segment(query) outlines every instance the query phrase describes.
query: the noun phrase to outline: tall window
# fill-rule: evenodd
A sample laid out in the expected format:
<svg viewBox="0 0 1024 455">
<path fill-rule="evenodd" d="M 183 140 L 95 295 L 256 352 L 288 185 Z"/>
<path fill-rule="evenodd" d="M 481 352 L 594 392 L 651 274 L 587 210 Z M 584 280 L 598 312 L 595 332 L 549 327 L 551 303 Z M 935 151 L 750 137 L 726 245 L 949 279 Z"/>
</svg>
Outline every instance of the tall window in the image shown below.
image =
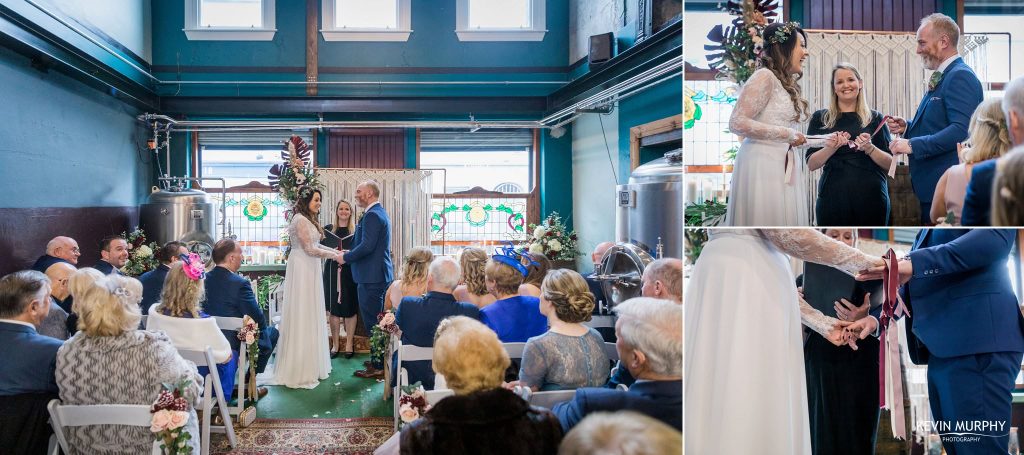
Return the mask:
<svg viewBox="0 0 1024 455">
<path fill-rule="evenodd" d="M 545 23 L 545 0 L 457 0 L 457 23 L 456 33 L 461 41 L 542 41 L 546 32 Z"/>
<path fill-rule="evenodd" d="M 185 25 L 184 30 L 189 40 L 221 40 L 266 41 L 272 40 L 276 31 L 275 0 L 185 0 Z"/>
<path fill-rule="evenodd" d="M 379 0 L 375 1 L 357 0 L 322 0 L 322 33 L 325 41 L 406 41 L 411 33 L 411 0 Z"/>
</svg>

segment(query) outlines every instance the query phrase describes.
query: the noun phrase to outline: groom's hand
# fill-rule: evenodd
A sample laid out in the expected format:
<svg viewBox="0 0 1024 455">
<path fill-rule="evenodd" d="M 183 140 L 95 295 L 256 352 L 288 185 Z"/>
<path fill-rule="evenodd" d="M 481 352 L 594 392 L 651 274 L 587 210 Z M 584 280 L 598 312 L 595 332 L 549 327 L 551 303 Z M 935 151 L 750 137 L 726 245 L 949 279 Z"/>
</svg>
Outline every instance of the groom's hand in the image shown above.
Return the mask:
<svg viewBox="0 0 1024 455">
<path fill-rule="evenodd" d="M 863 339 L 875 332 L 878 327 L 878 320 L 871 316 L 867 316 L 845 326 L 846 331 L 860 339 Z"/>
<path fill-rule="evenodd" d="M 866 281 L 883 279 L 885 275 L 885 265 L 879 265 L 860 272 L 856 275 L 855 279 L 858 281 Z M 913 277 L 913 266 L 910 257 L 904 257 L 897 262 L 897 266 L 899 269 L 899 273 L 900 285 L 907 283 Z"/>
<path fill-rule="evenodd" d="M 834 307 L 839 318 L 840 319 L 846 321 L 856 321 L 861 319 L 867 315 L 871 306 L 870 301 L 870 293 L 864 295 L 864 303 L 858 307 L 845 299 L 841 299 L 839 302 L 835 302 Z"/>
<path fill-rule="evenodd" d="M 900 138 L 892 141 L 890 145 L 890 150 L 895 154 L 911 154 L 912 150 L 908 139 Z"/>
<path fill-rule="evenodd" d="M 886 121 L 887 126 L 892 134 L 902 134 L 905 132 L 907 124 L 905 119 L 900 117 L 890 116 Z"/>
</svg>

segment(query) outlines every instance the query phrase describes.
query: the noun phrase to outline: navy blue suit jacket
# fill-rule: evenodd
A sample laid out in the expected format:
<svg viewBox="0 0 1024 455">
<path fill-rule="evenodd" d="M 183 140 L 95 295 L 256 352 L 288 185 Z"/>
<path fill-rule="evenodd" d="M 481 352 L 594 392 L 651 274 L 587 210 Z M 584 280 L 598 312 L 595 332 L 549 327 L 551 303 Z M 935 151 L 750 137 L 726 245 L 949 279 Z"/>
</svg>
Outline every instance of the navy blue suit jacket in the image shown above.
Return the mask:
<svg viewBox="0 0 1024 455">
<path fill-rule="evenodd" d="M 31 268 L 33 270 L 45 273 L 48 268 L 54 264 L 60 262 L 69 262 L 61 258 L 59 258 L 46 254 L 44 254 L 38 258 Z"/>
<path fill-rule="evenodd" d="M 143 293 L 140 305 L 143 314 L 148 314 L 148 309 L 152 305 L 160 300 L 162 291 L 166 277 L 169 271 L 169 267 L 165 264 L 161 264 L 156 268 L 144 273 L 138 278 L 143 286 Z"/>
<path fill-rule="evenodd" d="M 258 344 L 261 348 L 267 349 L 271 348 L 270 331 L 266 330 L 267 322 L 254 294 L 249 280 L 221 266 L 217 266 L 206 274 L 205 285 L 205 301 L 202 306 L 204 312 L 211 316 L 241 318 L 246 315 L 256 321 L 260 329 Z M 232 350 L 238 351 L 240 347 L 240 342 L 235 331 L 222 330 L 228 340 Z"/>
<path fill-rule="evenodd" d="M 681 379 L 675 381 L 638 381 L 627 391 L 615 390 L 603 388 L 578 388 L 572 400 L 557 404 L 552 408 L 552 412 L 559 420 L 566 433 L 590 413 L 602 411 L 613 412 L 624 410 L 636 411 L 661 421 L 682 432 L 682 400 L 683 388 Z"/>
<path fill-rule="evenodd" d="M 983 99 L 982 85 L 973 70 L 958 57 L 946 68 L 940 81 L 934 90 L 926 92 L 912 121 L 908 122 L 905 137 L 911 140 L 912 152 L 909 156 L 911 178 L 915 194 L 921 202 L 928 203 L 932 200 L 936 186 L 941 176 L 946 170 L 959 162 L 956 144 L 967 139 L 969 121 L 972 114 Z"/>
<path fill-rule="evenodd" d="M 108 262 L 100 260 L 92 267 L 97 270 L 98 270 L 104 274 L 107 275 L 114 273 L 122 275 L 121 271 Z"/>
<path fill-rule="evenodd" d="M 992 189 L 996 171 L 997 160 L 993 159 L 977 164 L 972 168 L 971 177 L 966 190 L 966 194 L 961 216 L 961 225 L 966 226 L 991 226 L 991 207 Z"/>
<path fill-rule="evenodd" d="M 441 321 L 446 318 L 454 316 L 465 316 L 479 320 L 479 309 L 471 303 L 457 302 L 452 294 L 433 292 L 428 292 L 422 297 L 406 297 L 402 299 L 395 313 L 396 317 L 396 322 L 402 331 L 401 340 L 403 344 L 425 347 L 432 347 L 436 330 Z M 431 361 L 402 362 L 408 372 L 410 384 L 420 381 L 426 390 L 432 390 L 434 386 L 434 374 Z"/>
<path fill-rule="evenodd" d="M 913 265 L 913 277 L 901 289 L 901 294 L 911 314 L 907 336 L 911 359 L 917 364 L 927 364 L 930 354 L 945 358 L 976 354 L 999 352 L 1024 352 L 1024 319 L 1021 315 L 1011 284 L 1006 264 L 1015 241 L 1016 230 L 974 229 L 927 229 L 921 231 L 908 255 Z"/>
<path fill-rule="evenodd" d="M 344 255 L 345 262 L 351 264 L 353 278 L 356 283 L 386 283 L 393 280 L 393 269 L 390 246 L 391 233 L 390 228 L 390 220 L 382 205 L 377 203 L 363 215 L 356 228 L 353 239 L 353 248 Z"/>
<path fill-rule="evenodd" d="M 55 379 L 55 366 L 57 352 L 63 341 L 38 334 L 34 328 L 14 323 L 0 321 L 0 381 L 0 396 L 5 396 L 29 393 L 57 393 L 58 389 Z"/>
</svg>

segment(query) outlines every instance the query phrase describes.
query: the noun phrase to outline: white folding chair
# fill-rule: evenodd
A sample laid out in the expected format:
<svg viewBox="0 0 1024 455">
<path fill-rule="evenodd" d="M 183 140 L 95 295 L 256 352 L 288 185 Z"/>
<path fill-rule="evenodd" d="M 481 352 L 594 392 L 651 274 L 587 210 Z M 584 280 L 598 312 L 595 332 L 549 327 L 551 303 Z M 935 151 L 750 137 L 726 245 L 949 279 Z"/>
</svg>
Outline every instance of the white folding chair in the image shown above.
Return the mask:
<svg viewBox="0 0 1024 455">
<path fill-rule="evenodd" d="M 62 405 L 60 399 L 53 399 L 47 405 L 54 434 L 58 444 L 53 447 L 52 455 L 59 455 L 58 447 L 66 454 L 72 453 L 64 431 L 64 427 L 73 427 L 91 425 L 123 425 L 144 427 L 148 428 L 151 424 L 150 405 L 105 404 L 99 405 Z M 159 455 L 161 452 L 159 447 L 160 443 L 154 439 L 152 453 Z"/>
<path fill-rule="evenodd" d="M 207 367 L 209 372 L 204 379 L 204 390 L 197 410 L 202 410 L 201 433 L 201 455 L 209 455 L 209 439 L 211 431 L 215 429 L 218 433 L 225 432 L 232 448 L 236 447 L 236 439 L 231 418 L 228 412 L 226 400 L 223 395 L 221 383 L 216 363 L 213 357 L 211 348 L 207 346 L 205 351 L 178 349 L 179 354 L 184 358 L 195 363 L 197 367 Z M 224 426 L 211 426 L 214 398 L 221 417 L 224 422 Z"/>
<path fill-rule="evenodd" d="M 140 327 L 144 329 L 145 329 L 148 318 L 148 315 L 142 315 L 140 321 Z"/>
<path fill-rule="evenodd" d="M 248 361 L 247 357 L 248 351 L 244 343 L 240 343 L 239 355 L 235 383 L 237 398 L 236 405 L 227 407 L 229 414 L 237 416 L 246 409 L 245 382 L 248 370 Z M 243 318 L 227 317 L 219 317 L 215 316 L 214 318 L 219 328 L 223 330 L 229 330 L 238 331 L 242 328 Z M 230 401 L 230 397 L 225 398 Z"/>
<path fill-rule="evenodd" d="M 284 302 L 284 282 L 282 281 L 277 284 L 270 287 L 268 296 L 269 314 L 270 318 L 268 322 L 269 325 L 276 326 L 280 325 L 282 310 L 282 306 Z"/>
<path fill-rule="evenodd" d="M 426 391 L 425 397 L 428 404 L 434 406 L 437 402 L 446 397 L 454 395 L 454 391 L 450 389 L 433 389 L 435 390 Z"/>
<path fill-rule="evenodd" d="M 520 359 L 522 358 L 526 343 L 524 342 L 515 342 L 511 343 L 502 343 L 503 346 L 511 359 Z"/>
<path fill-rule="evenodd" d="M 571 390 L 542 391 L 531 393 L 529 402 L 532 405 L 550 409 L 556 404 L 562 402 L 570 400 L 574 397 L 576 390 Z"/>
<path fill-rule="evenodd" d="M 614 363 L 619 361 L 619 357 L 618 352 L 616 348 L 616 343 L 610 342 L 603 342 L 603 350 L 608 359 Z"/>
<path fill-rule="evenodd" d="M 422 347 L 411 345 L 404 345 L 399 340 L 397 352 L 397 380 L 394 389 L 394 405 L 395 427 L 397 432 L 398 421 L 400 421 L 399 408 L 399 398 L 401 395 L 401 387 L 409 385 L 408 371 L 402 366 L 404 361 L 415 361 L 432 360 L 433 347 Z M 385 360 L 390 363 L 390 358 Z"/>
</svg>

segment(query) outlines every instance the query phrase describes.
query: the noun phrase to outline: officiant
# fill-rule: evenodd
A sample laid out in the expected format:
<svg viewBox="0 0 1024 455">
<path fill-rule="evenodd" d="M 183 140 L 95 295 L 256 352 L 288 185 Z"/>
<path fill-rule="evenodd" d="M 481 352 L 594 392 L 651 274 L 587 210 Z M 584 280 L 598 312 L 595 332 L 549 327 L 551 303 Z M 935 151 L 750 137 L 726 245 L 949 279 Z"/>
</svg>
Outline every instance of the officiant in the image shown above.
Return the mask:
<svg viewBox="0 0 1024 455">
<path fill-rule="evenodd" d="M 342 354 L 347 358 L 352 358 L 354 354 L 353 342 L 357 324 L 359 301 L 350 263 L 339 265 L 337 261 L 329 259 L 325 263 L 323 274 L 325 305 L 330 326 L 331 354 L 332 359 Z M 321 243 L 328 247 L 346 250 L 352 249 L 354 218 L 351 204 L 345 200 L 340 200 L 336 203 L 334 222 L 324 227 L 325 234 Z M 345 336 L 344 348 L 340 348 L 342 320 L 344 322 Z"/>
</svg>

